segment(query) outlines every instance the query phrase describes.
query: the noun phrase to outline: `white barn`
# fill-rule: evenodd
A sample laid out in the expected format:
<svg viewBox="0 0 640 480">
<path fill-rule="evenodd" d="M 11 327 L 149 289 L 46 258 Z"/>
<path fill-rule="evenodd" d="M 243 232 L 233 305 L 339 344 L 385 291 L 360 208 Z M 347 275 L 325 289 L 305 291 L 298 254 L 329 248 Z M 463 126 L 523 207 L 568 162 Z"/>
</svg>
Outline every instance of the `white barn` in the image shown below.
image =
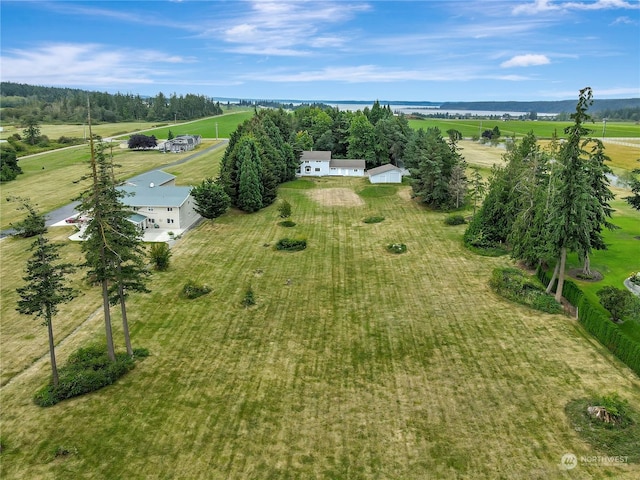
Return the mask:
<svg viewBox="0 0 640 480">
<path fill-rule="evenodd" d="M 366 171 L 369 178 L 370 183 L 374 184 L 377 183 L 401 183 L 403 175 L 405 172 L 403 169 L 391 164 L 386 164 Z"/>
<path fill-rule="evenodd" d="M 302 154 L 298 175 L 303 176 L 352 176 L 361 177 L 365 176 L 365 171 L 366 165 L 365 160 L 341 159 L 331 159 L 331 151 L 303 151 Z"/>
</svg>

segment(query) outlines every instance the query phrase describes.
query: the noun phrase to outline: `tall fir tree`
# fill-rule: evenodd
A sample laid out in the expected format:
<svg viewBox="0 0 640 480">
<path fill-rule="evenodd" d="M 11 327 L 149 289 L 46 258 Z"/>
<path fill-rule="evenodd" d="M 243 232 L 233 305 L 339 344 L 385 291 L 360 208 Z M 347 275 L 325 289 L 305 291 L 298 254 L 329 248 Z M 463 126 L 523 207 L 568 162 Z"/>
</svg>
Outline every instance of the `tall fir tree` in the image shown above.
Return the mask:
<svg viewBox="0 0 640 480">
<path fill-rule="evenodd" d="M 50 360 L 52 371 L 52 383 L 54 387 L 58 386 L 59 381 L 55 351 L 55 346 L 53 328 L 53 319 L 58 312 L 58 305 L 70 301 L 74 296 L 74 291 L 66 284 L 67 276 L 74 271 L 74 267 L 67 263 L 58 263 L 60 245 L 50 243 L 46 236 L 46 229 L 39 233 L 36 239 L 31 246 L 33 254 L 27 263 L 25 280 L 26 284 L 16 290 L 20 298 L 17 303 L 17 309 L 19 313 L 43 318 L 43 325 L 47 326 Z M 42 217 L 32 206 L 29 210 L 29 216 L 35 216 Z"/>
</svg>

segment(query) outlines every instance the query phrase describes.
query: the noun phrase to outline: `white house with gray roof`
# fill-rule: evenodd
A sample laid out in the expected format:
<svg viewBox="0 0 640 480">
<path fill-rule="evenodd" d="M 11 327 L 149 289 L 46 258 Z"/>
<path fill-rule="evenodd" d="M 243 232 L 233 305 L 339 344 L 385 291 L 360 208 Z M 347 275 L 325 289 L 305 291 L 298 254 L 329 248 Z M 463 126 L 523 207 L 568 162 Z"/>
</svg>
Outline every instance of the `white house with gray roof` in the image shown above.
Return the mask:
<svg viewBox="0 0 640 480">
<path fill-rule="evenodd" d="M 366 165 L 364 160 L 340 159 L 331 159 L 331 151 L 303 151 L 302 154 L 298 175 L 303 176 L 349 176 L 364 177 Z"/>
<path fill-rule="evenodd" d="M 173 230 L 186 230 L 202 217 L 195 210 L 195 205 L 190 186 L 175 186 L 176 177 L 161 170 L 156 170 L 139 175 L 128 180 L 118 189 L 126 194 L 122 199 L 123 203 L 132 209 L 136 213 L 129 219 L 144 229 L 151 228 Z"/>
</svg>

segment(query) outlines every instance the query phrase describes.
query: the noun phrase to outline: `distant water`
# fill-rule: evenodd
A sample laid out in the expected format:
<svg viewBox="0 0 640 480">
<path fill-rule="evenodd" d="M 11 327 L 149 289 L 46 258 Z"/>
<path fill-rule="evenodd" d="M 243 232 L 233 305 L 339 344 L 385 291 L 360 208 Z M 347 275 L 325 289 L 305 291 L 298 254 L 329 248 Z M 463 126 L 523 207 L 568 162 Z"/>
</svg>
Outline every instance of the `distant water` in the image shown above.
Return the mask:
<svg viewBox="0 0 640 480">
<path fill-rule="evenodd" d="M 527 115 L 531 112 L 506 111 L 496 110 L 498 111 L 478 110 L 463 110 L 441 109 L 439 105 L 426 102 L 422 105 L 417 102 L 411 105 L 398 103 L 399 104 L 389 103 L 391 110 L 395 113 L 400 113 L 407 114 L 418 113 L 426 115 L 435 114 L 448 114 L 454 116 L 501 116 L 507 114 L 513 117 L 518 117 L 522 115 Z M 339 102 L 325 101 L 323 102 L 318 102 L 338 108 L 341 110 L 352 111 L 362 110 L 366 107 L 372 108 L 373 103 L 347 103 Z M 541 117 L 558 115 L 555 113 L 537 113 Z M 303 102 L 290 102 L 294 105 L 299 105 Z M 381 103 L 382 106 L 386 106 L 386 103 Z"/>
</svg>

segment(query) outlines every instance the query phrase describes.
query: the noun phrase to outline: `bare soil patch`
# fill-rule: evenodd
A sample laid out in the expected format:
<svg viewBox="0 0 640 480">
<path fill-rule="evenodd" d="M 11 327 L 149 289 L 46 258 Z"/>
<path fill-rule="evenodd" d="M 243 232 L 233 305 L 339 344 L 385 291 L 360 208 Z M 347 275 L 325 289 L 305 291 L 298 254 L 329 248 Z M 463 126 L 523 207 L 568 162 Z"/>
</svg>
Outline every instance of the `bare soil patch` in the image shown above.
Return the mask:
<svg viewBox="0 0 640 480">
<path fill-rule="evenodd" d="M 365 201 L 351 189 L 347 188 L 324 188 L 322 189 L 312 190 L 308 192 L 309 196 L 318 203 L 323 206 L 341 206 L 348 207 L 361 206 L 365 205 Z"/>
<path fill-rule="evenodd" d="M 597 282 L 603 280 L 603 275 L 599 272 L 595 270 L 591 270 L 591 278 L 583 278 L 583 269 L 580 267 L 571 269 L 567 272 L 570 277 L 581 281 L 590 282 Z"/>
</svg>

